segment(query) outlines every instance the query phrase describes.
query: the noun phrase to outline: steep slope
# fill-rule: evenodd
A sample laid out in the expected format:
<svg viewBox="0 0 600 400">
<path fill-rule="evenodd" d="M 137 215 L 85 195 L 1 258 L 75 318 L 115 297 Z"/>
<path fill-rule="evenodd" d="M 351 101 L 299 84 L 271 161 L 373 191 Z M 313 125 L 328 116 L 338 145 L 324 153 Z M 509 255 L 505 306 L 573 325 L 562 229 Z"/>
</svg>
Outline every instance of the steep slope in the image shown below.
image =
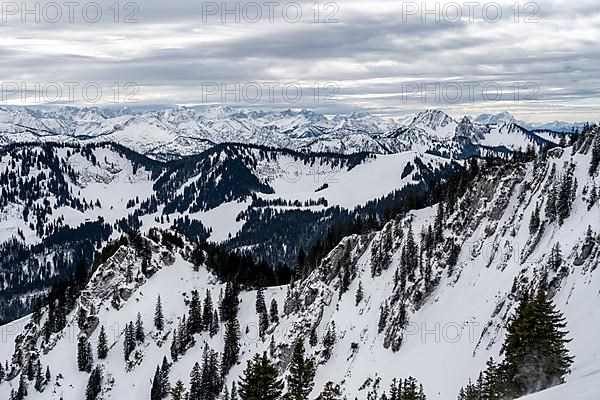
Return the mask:
<svg viewBox="0 0 600 400">
<path fill-rule="evenodd" d="M 572 375 L 567 380 L 575 385 L 581 380 L 588 382 L 581 398 L 595 399 L 599 394 L 597 385 L 591 385 L 590 379 L 597 379 L 600 352 L 589 328 L 599 324 L 597 309 L 600 284 L 596 269 L 600 255 L 597 247 L 600 210 L 597 203 L 589 210 L 588 196 L 593 187 L 593 179 L 588 176 L 589 155 L 558 150 L 551 153 L 547 162 L 502 168 L 478 181 L 456 205 L 457 210 L 444 223 L 445 241 L 430 251 L 421 239 L 422 260 L 416 270 L 407 269 L 407 238 L 411 229 L 416 233 L 435 221 L 436 209 L 428 209 L 412 213 L 404 220 L 391 222 L 376 236 L 347 238 L 308 279 L 295 288 L 288 322 L 293 326 L 289 331 L 309 333 L 312 328 L 321 333 L 335 321 L 338 333 L 333 355 L 317 378 L 317 387 L 322 387 L 326 381 L 341 382 L 347 396 L 364 398 L 377 380 L 381 379 L 379 393 L 387 389 L 392 378 L 412 375 L 424 384 L 429 399 L 453 399 L 468 379 L 475 378 L 490 356 L 498 358 L 507 319 L 512 313 L 519 293 L 543 282 L 554 296 L 554 301 L 565 314 L 573 341 L 568 346 L 576 357 Z M 535 234 L 529 233 L 529 219 L 537 204 L 544 207 L 548 190 L 552 187 L 552 168 L 554 164 L 557 176 L 564 176 L 570 168 L 579 182 L 571 214 L 563 223 L 545 221 Z M 556 243 L 560 244 L 564 260 L 558 271 L 549 266 L 550 251 Z M 353 303 L 360 280 L 365 296 L 358 306 Z M 453 243 L 461 245 L 455 265 L 451 257 Z M 349 276 L 348 291 L 340 296 L 340 288 L 344 287 L 344 276 Z M 371 276 L 374 267 L 382 266 L 381 275 Z M 572 389 L 556 388 L 553 392 L 573 393 Z M 591 235 L 586 234 L 590 223 Z"/>
<path fill-rule="evenodd" d="M 308 342 L 306 351 L 318 364 L 312 399 L 329 380 L 340 384 L 347 398 L 379 398 L 394 378 L 413 376 L 423 383 L 428 399 L 455 399 L 459 389 L 482 370 L 489 356 L 499 359 L 507 320 L 513 313 L 520 294 L 543 286 L 566 317 L 572 341 L 567 345 L 576 359 L 566 384 L 525 398 L 533 400 L 563 398 L 596 399 L 599 395 L 600 348 L 593 329 L 600 324 L 598 263 L 600 259 L 599 235 L 600 205 L 593 197 L 598 170 L 590 174 L 592 140 L 598 133 L 581 138 L 575 148 L 555 149 L 533 161 L 470 166 L 471 180 L 449 190 L 449 199 L 438 206 L 415 210 L 389 221 L 381 230 L 347 237 L 317 265 L 306 271 L 306 277 L 289 286 L 270 288 L 264 292 L 267 305 L 273 298 L 280 304 L 279 321 L 269 322 L 264 340 L 256 335 L 259 319 L 255 310 L 256 291 L 241 291 L 238 316 L 241 324 L 240 362 L 231 369 L 224 382 L 227 387 L 240 376 L 246 362 L 255 352 L 269 351 L 281 374 L 286 375 L 292 345 L 299 337 Z M 30 357 L 39 357 L 43 366 L 51 365 L 52 379 L 42 394 L 34 393 L 35 399 L 81 399 L 89 374 L 77 371 L 77 336 L 96 336 L 100 325 L 111 327 L 109 358 L 96 362 L 104 373 L 102 399 L 148 399 L 154 370 L 164 357 L 173 362 L 169 375 L 171 384 L 180 378 L 187 386 L 193 363 L 201 358 L 204 341 L 217 351 L 223 351 L 222 325 L 212 339 L 206 332 L 194 335 L 194 345 L 173 361 L 169 350 L 174 330 L 187 310 L 190 291 L 210 289 L 214 300 L 224 286 L 201 265 L 189 262 L 199 258 L 191 243 L 161 232 L 150 232 L 140 248 L 123 242 L 97 269 L 66 319 L 66 327 L 44 339 L 39 333 L 48 318 L 45 312 L 38 325 L 28 317 L 3 328 L 11 339 L 0 345 L 0 359 L 12 359 L 7 382 L 0 383 L 0 393 L 4 398 L 18 385 L 20 372 Z M 128 363 L 123 356 L 124 327 L 140 311 L 146 330 L 145 340 L 138 341 Z M 160 335 L 152 325 L 154 305 L 159 293 L 162 298 L 166 327 Z M 84 334 L 77 326 L 77 310 L 80 306 L 89 311 Z M 326 332 L 333 332 L 334 340 L 324 344 Z M 554 250 L 559 243 L 561 255 L 559 263 Z M 355 297 L 360 284 L 363 290 L 362 298 Z M 539 224 L 531 221 L 540 209 Z"/>
</svg>

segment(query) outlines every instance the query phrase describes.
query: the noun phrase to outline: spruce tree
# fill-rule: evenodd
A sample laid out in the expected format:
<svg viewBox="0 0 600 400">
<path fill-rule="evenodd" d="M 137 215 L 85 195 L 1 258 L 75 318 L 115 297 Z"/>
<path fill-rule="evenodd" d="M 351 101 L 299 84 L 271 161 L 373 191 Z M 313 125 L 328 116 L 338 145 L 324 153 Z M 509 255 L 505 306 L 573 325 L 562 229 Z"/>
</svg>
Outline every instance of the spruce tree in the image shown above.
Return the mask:
<svg viewBox="0 0 600 400">
<path fill-rule="evenodd" d="M 540 210 L 539 205 L 536 205 L 536 206 L 531 216 L 529 226 L 529 233 L 532 235 L 538 231 L 540 224 Z"/>
<path fill-rule="evenodd" d="M 18 400 L 23 400 L 27 397 L 28 391 L 28 386 L 27 379 L 25 374 L 21 373 L 19 384 L 16 394 L 15 398 Z"/>
<path fill-rule="evenodd" d="M 158 296 L 156 306 L 155 308 L 154 323 L 155 328 L 161 331 L 164 329 L 164 319 L 162 307 L 161 298 L 159 294 Z"/>
<path fill-rule="evenodd" d="M 193 289 L 190 302 L 188 315 L 189 315 L 188 319 L 191 331 L 192 334 L 196 334 L 201 333 L 203 329 L 202 316 L 202 308 L 198 291 Z"/>
<path fill-rule="evenodd" d="M 328 328 L 328 329 L 323 339 L 323 346 L 324 348 L 322 353 L 325 360 L 329 360 L 332 354 L 333 347 L 335 343 L 336 339 L 336 332 L 335 323 L 336 322 L 332 321 Z"/>
<path fill-rule="evenodd" d="M 171 357 L 173 361 L 177 361 L 179 354 L 180 350 L 179 339 L 177 333 L 177 329 L 174 329 L 172 335 L 172 342 L 170 347 L 170 351 Z"/>
<path fill-rule="evenodd" d="M 341 393 L 340 386 L 330 381 L 325 384 L 325 385 L 322 391 L 317 398 L 317 400 L 340 400 L 342 397 Z M 393 400 L 399 400 L 398 398 Z"/>
<path fill-rule="evenodd" d="M 269 324 L 269 318 L 264 296 L 264 288 L 260 287 L 257 292 L 255 305 L 256 307 L 256 312 L 258 317 L 259 323 L 259 334 L 261 338 L 264 337 Z"/>
<path fill-rule="evenodd" d="M 532 301 L 523 300 L 519 306 L 516 314 L 511 320 L 508 326 L 506 338 L 503 348 L 505 359 L 503 365 L 504 372 L 511 387 L 509 394 L 515 397 L 542 390 L 564 382 L 564 377 L 568 372 L 573 360 L 565 346 L 570 340 L 566 339 L 567 333 L 565 320 L 561 313 L 556 310 L 544 291 L 540 290 Z"/>
<path fill-rule="evenodd" d="M 232 366 L 238 362 L 240 347 L 239 341 L 240 337 L 240 330 L 239 323 L 236 316 L 231 320 L 227 322 L 225 335 L 223 355 L 222 356 L 222 375 L 223 377 L 228 373 Z"/>
<path fill-rule="evenodd" d="M 551 222 L 555 222 L 557 215 L 557 192 L 558 190 L 556 186 L 556 181 L 553 180 L 551 184 L 547 198 L 545 212 L 546 218 Z M 553 179 L 552 176 L 551 174 L 551 179 Z"/>
<path fill-rule="evenodd" d="M 275 324 L 279 323 L 279 317 L 278 304 L 276 300 L 277 299 L 272 299 L 270 307 L 270 312 L 271 322 Z"/>
<path fill-rule="evenodd" d="M 277 400 L 281 396 L 283 388 L 283 382 L 278 379 L 278 374 L 277 369 L 270 361 L 265 351 L 262 356 L 257 353 L 250 362 L 248 361 L 244 374 L 240 381 L 239 390 L 239 397 L 243 400 Z"/>
<path fill-rule="evenodd" d="M 78 346 L 77 359 L 78 367 L 79 371 L 91 372 L 93 361 L 91 350 L 91 346 L 85 336 L 81 335 L 78 340 Z"/>
<path fill-rule="evenodd" d="M 143 343 L 145 340 L 145 335 L 142 318 L 140 313 L 138 311 L 137 315 L 135 327 L 135 341 Z"/>
<path fill-rule="evenodd" d="M 223 322 L 227 322 L 237 317 L 239 301 L 238 296 L 238 291 L 234 283 L 230 282 L 227 282 L 223 299 L 221 303 L 221 318 Z"/>
<path fill-rule="evenodd" d="M 87 313 L 86 309 L 80 306 L 78 310 L 77 319 L 78 327 L 80 330 L 84 330 L 86 326 L 87 318 Z"/>
<path fill-rule="evenodd" d="M 201 370 L 200 366 L 198 362 L 196 362 L 190 374 L 190 383 L 189 400 L 202 400 L 202 381 Z"/>
<path fill-rule="evenodd" d="M 317 334 L 316 327 L 312 327 L 310 332 L 309 341 L 309 345 L 312 347 L 316 346 L 318 343 L 318 338 Z"/>
<path fill-rule="evenodd" d="M 303 341 L 304 340 L 298 339 L 295 344 L 290 365 L 289 374 L 287 378 L 287 385 L 288 391 L 286 398 L 293 400 L 307 400 L 310 393 L 314 387 L 315 367 L 313 361 L 305 358 L 304 352 L 305 352 Z"/>
<path fill-rule="evenodd" d="M 213 315 L 209 332 L 211 338 L 212 337 L 213 337 L 218 333 L 219 329 L 219 317 L 217 309 L 215 309 Z"/>
<path fill-rule="evenodd" d="M 362 300 L 364 296 L 362 281 L 359 281 L 359 285 L 356 293 L 355 300 L 355 304 L 357 307 Z"/>
<path fill-rule="evenodd" d="M 589 174 L 590 176 L 594 176 L 598 170 L 598 169 L 600 165 L 600 134 L 596 134 L 595 140 L 594 140 L 592 148 L 592 153 L 590 166 L 589 170 Z"/>
<path fill-rule="evenodd" d="M 159 366 L 157 366 L 156 369 L 152 383 L 150 396 L 150 400 L 161 400 L 162 398 L 162 379 L 161 372 Z"/>
<path fill-rule="evenodd" d="M 183 382 L 180 380 L 178 380 L 175 385 L 170 391 L 170 393 L 172 400 L 184 400 L 185 398 L 185 390 L 186 392 Z"/>
<path fill-rule="evenodd" d="M 108 350 L 107 338 L 104 326 L 101 326 L 100 332 L 98 337 L 97 352 L 98 359 L 106 359 L 109 349 Z"/>
<path fill-rule="evenodd" d="M 171 367 L 165 355 L 163 359 L 160 371 L 160 381 L 161 397 L 163 398 L 167 397 L 171 389 L 170 380 L 169 382 L 170 367 Z"/>
<path fill-rule="evenodd" d="M 239 399 L 236 382 L 234 381 L 232 384 L 230 395 L 230 400 L 237 400 Z"/>
<path fill-rule="evenodd" d="M 44 377 L 42 372 L 42 368 L 39 359 L 37 361 L 36 367 L 36 371 L 35 382 L 34 387 L 36 391 L 41 392 L 43 391 L 45 383 Z"/>
<path fill-rule="evenodd" d="M 203 309 L 203 316 L 202 321 L 204 330 L 209 331 L 212 324 L 213 314 L 213 304 L 210 291 L 207 288 L 206 295 L 204 300 Z"/>
<path fill-rule="evenodd" d="M 563 222 L 570 214 L 572 206 L 572 195 L 574 183 L 572 170 L 570 168 L 564 175 L 558 195 L 557 202 L 557 214 L 559 219 L 559 223 L 562 224 Z"/>
<path fill-rule="evenodd" d="M 136 345 L 135 338 L 135 329 L 132 321 L 126 325 L 124 333 L 124 356 L 125 360 L 128 360 L 130 355 L 135 349 Z"/>
<path fill-rule="evenodd" d="M 96 400 L 102 389 L 102 372 L 99 366 L 96 366 L 90 375 L 88 381 L 85 394 L 85 400 Z"/>
</svg>

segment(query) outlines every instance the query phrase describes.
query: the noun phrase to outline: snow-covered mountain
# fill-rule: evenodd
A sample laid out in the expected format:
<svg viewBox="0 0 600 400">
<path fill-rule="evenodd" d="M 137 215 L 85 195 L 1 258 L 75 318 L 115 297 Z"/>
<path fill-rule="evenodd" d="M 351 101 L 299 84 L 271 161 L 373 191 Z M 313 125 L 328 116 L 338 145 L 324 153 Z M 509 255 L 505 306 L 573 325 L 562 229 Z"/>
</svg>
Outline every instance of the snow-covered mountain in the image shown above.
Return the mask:
<svg viewBox="0 0 600 400">
<path fill-rule="evenodd" d="M 357 234 L 347 235 L 314 265 L 303 265 L 293 283 L 264 290 L 265 304 L 278 303 L 265 321 L 257 314 L 259 293 L 250 286 L 243 287 L 235 304 L 239 327 L 239 358 L 220 383 L 229 390 L 241 377 L 248 361 L 256 353 L 268 352 L 282 378 L 288 375 L 292 348 L 299 338 L 305 342 L 305 356 L 313 359 L 317 365 L 314 388 L 309 398 L 315 398 L 329 382 L 340 385 L 341 395 L 336 398 L 380 399 L 394 378 L 415 377 L 423 386 L 428 399 L 453 399 L 469 379 L 475 379 L 490 357 L 502 360 L 501 346 L 506 336 L 506 325 L 524 294 L 543 287 L 566 319 L 570 342 L 566 345 L 575 359 L 565 384 L 523 398 L 529 400 L 581 399 L 592 400 L 600 397 L 600 345 L 596 334 L 600 321 L 600 271 L 600 204 L 598 196 L 600 133 L 594 132 L 581 137 L 574 147 L 556 148 L 533 160 L 473 162 L 444 188 L 432 188 L 442 202 L 429 207 L 409 207 L 389 218 L 381 228 L 362 226 Z M 175 233 L 155 230 L 133 239 L 122 239 L 105 248 L 84 287 L 76 289 L 83 278 L 74 279 L 72 289 L 77 295 L 71 307 L 55 305 L 3 327 L 9 338 L 0 343 L 0 360 L 7 360 L 7 377 L 0 385 L 0 397 L 6 398 L 21 385 L 29 385 L 29 398 L 74 400 L 84 398 L 90 374 L 78 364 L 78 343 L 92 343 L 92 365 L 102 374 L 100 399 L 148 399 L 156 370 L 166 357 L 169 383 L 181 380 L 188 390 L 195 361 L 221 359 L 231 325 L 216 323 L 212 335 L 207 331 L 190 334 L 186 325 L 190 319 L 193 292 L 210 293 L 222 322 L 229 303 L 220 308 L 218 303 L 231 298 L 216 263 L 202 248 Z M 102 326 L 107 330 L 107 358 L 98 359 L 95 346 Z M 133 339 L 126 326 L 135 321 L 137 312 L 145 329 L 144 337 Z M 160 294 L 165 327 L 155 327 L 155 305 Z M 369 187 L 370 173 L 353 179 L 354 185 Z M 42 371 L 49 366 L 49 379 L 36 375 L 38 360 Z M 177 173 L 166 174 L 165 183 L 178 181 Z M 39 378 L 40 392 L 32 387 Z M 63 320 L 59 310 L 69 310 Z M 267 321 L 263 337 L 258 333 Z"/>
<path fill-rule="evenodd" d="M 350 153 L 365 152 L 388 154 L 411 150 L 429 151 L 454 157 L 462 157 L 490 152 L 477 141 L 473 142 L 471 137 L 457 134 L 461 124 L 440 110 L 427 110 L 411 118 L 397 121 L 360 113 L 330 117 L 310 111 L 251 111 L 220 106 L 204 108 L 178 108 L 153 111 L 125 109 L 118 110 L 74 107 L 36 109 L 21 107 L 0 107 L 0 145 L 29 142 L 97 143 L 107 141 L 115 142 L 155 159 L 166 161 L 200 153 L 220 143 L 238 143 L 262 145 L 301 151 Z M 514 118 L 495 116 L 481 116 L 471 122 L 480 133 L 498 130 L 517 132 L 516 137 L 508 136 L 494 142 L 496 147 L 492 151 L 500 152 L 520 146 L 559 141 L 522 127 Z"/>
<path fill-rule="evenodd" d="M 584 128 L 585 124 L 584 122 L 574 122 L 554 121 L 539 123 L 535 123 L 517 120 L 517 118 L 507 112 L 503 112 L 496 114 L 481 114 L 474 119 L 474 122 L 485 125 L 486 124 L 491 124 L 514 123 L 519 125 L 529 130 L 534 131 L 540 130 L 543 131 L 551 131 L 561 133 L 570 133 L 574 130 L 580 131 Z"/>
<path fill-rule="evenodd" d="M 199 155 L 167 163 L 155 161 L 116 144 L 71 145 L 53 144 L 11 145 L 0 151 L 0 254 L 0 318 L 12 319 L 30 308 L 35 297 L 47 289 L 54 279 L 70 273 L 75 263 L 82 257 L 91 261 L 95 251 L 108 241 L 132 230 L 147 231 L 152 228 L 176 228 L 194 238 L 226 243 L 230 249 L 252 249 L 253 255 L 275 264 L 295 260 L 299 240 L 309 247 L 326 233 L 332 223 L 348 223 L 356 213 L 368 214 L 367 208 L 380 212 L 386 203 L 403 193 L 418 190 L 461 167 L 441 157 L 413 152 L 384 155 L 311 154 L 257 146 L 227 144 L 216 146 Z M 355 190 L 356 182 L 363 182 L 360 191 Z M 370 204 L 381 199 L 380 205 Z"/>
</svg>

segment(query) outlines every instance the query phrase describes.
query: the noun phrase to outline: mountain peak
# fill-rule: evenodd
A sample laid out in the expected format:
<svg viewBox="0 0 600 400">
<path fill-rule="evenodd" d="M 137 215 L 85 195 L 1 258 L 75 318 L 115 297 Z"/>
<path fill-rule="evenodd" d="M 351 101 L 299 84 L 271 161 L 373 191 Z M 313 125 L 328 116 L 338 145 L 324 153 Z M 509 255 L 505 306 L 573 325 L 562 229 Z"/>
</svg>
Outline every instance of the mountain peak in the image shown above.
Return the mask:
<svg viewBox="0 0 600 400">
<path fill-rule="evenodd" d="M 435 130 L 442 128 L 455 121 L 451 117 L 444 112 L 440 110 L 433 109 L 429 109 L 421 112 L 417 115 L 412 123 L 413 126 L 418 125 L 425 126 L 431 128 Z"/>
<path fill-rule="evenodd" d="M 504 111 L 506 112 L 502 112 L 495 114 L 481 114 L 473 121 L 478 124 L 493 124 L 495 125 L 505 123 L 516 123 L 517 121 L 515 117 L 511 113 Z"/>
</svg>

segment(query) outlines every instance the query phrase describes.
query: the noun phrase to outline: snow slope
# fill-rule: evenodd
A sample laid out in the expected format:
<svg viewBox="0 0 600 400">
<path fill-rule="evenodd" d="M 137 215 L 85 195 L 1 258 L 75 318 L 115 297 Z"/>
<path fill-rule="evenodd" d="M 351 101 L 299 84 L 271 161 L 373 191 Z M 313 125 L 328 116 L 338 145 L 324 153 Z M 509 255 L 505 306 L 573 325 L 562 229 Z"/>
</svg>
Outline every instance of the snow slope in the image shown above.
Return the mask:
<svg viewBox="0 0 600 400">
<path fill-rule="evenodd" d="M 401 255 L 412 230 L 418 245 L 424 243 L 420 233 L 435 221 L 437 206 L 416 210 L 387 223 L 381 230 L 347 237 L 305 278 L 288 288 L 277 287 L 267 290 L 266 301 L 276 298 L 281 308 L 280 322 L 270 325 L 266 340 L 256 340 L 255 291 L 242 292 L 239 316 L 242 329 L 242 360 L 228 375 L 226 385 L 238 379 L 249 356 L 268 349 L 271 337 L 275 344 L 274 360 L 285 375 L 291 345 L 299 338 L 307 338 L 314 329 L 320 342 L 305 349 L 319 364 L 311 398 L 315 397 L 329 380 L 341 384 L 345 397 L 364 399 L 370 394 L 386 391 L 392 379 L 413 376 L 423 383 L 428 399 L 453 399 L 470 378 L 474 379 L 490 357 L 501 359 L 500 349 L 505 336 L 505 324 L 514 311 L 519 294 L 546 282 L 556 307 L 564 313 L 572 341 L 567 345 L 576 359 L 564 385 L 524 398 L 528 400 L 599 399 L 600 343 L 595 335 L 600 324 L 600 281 L 598 265 L 600 258 L 600 204 L 588 208 L 589 194 L 599 177 L 589 177 L 590 154 L 586 145 L 576 150 L 556 148 L 534 162 L 485 167 L 481 175 L 466 188 L 464 195 L 457 200 L 453 213 L 444 217 L 443 238 L 430 253 L 423 253 L 418 269 L 407 271 L 406 286 L 393 284 L 396 270 L 402 271 Z M 147 280 L 139 275 L 140 262 L 132 248 L 124 247 L 97 269 L 79 304 L 89 307 L 93 304 L 102 325 L 116 328 L 108 360 L 102 362 L 105 373 L 104 399 L 147 399 L 154 368 L 169 351 L 170 338 L 163 339 L 150 327 L 154 304 L 160 292 L 168 322 L 167 332 L 186 311 L 184 296 L 193 289 L 212 291 L 215 300 L 222 287 L 205 269 L 195 272 L 186 258 L 191 249 L 165 248 L 158 238 L 153 246 L 152 266 L 159 271 Z M 81 399 L 88 375 L 75 370 L 77 328 L 74 314 L 67 329 L 53 338 L 42 355 L 42 365 L 52 364 L 53 384 L 41 394 L 34 393 L 35 399 Z M 571 170 L 578 183 L 571 213 L 561 224 L 543 218 L 543 211 L 553 179 L 565 176 Z M 140 362 L 130 368 L 123 362 L 121 328 L 140 311 L 147 329 L 147 340 L 138 346 Z M 217 337 L 196 336 L 196 344 L 171 369 L 170 382 L 180 379 L 187 384 L 192 364 L 199 359 L 204 340 L 217 350 L 222 350 L 222 326 Z M 331 358 L 324 358 L 323 335 L 335 323 L 336 338 Z M 552 270 L 548 264 L 549 252 L 559 242 L 564 260 L 560 270 Z M 542 229 L 530 234 L 529 220 L 537 205 L 542 207 Z M 0 355 L 8 359 L 15 346 L 13 333 L 0 346 Z M 5 398 L 19 380 L 0 383 L 0 397 Z M 31 324 L 24 329 L 37 350 L 41 344 Z M 128 266 L 137 274 L 133 284 L 123 282 Z M 369 174 L 355 176 L 354 186 L 368 185 Z M 448 260 L 454 244 L 460 247 L 455 266 Z M 356 306 L 355 295 L 361 281 L 365 296 Z M 390 310 L 379 331 L 382 306 Z M 348 291 L 341 292 L 343 276 L 350 277 Z M 379 266 L 382 270 L 372 275 L 373 266 Z M 112 305 L 117 292 L 117 307 Z M 63 376 L 56 385 L 57 373 Z"/>
</svg>

